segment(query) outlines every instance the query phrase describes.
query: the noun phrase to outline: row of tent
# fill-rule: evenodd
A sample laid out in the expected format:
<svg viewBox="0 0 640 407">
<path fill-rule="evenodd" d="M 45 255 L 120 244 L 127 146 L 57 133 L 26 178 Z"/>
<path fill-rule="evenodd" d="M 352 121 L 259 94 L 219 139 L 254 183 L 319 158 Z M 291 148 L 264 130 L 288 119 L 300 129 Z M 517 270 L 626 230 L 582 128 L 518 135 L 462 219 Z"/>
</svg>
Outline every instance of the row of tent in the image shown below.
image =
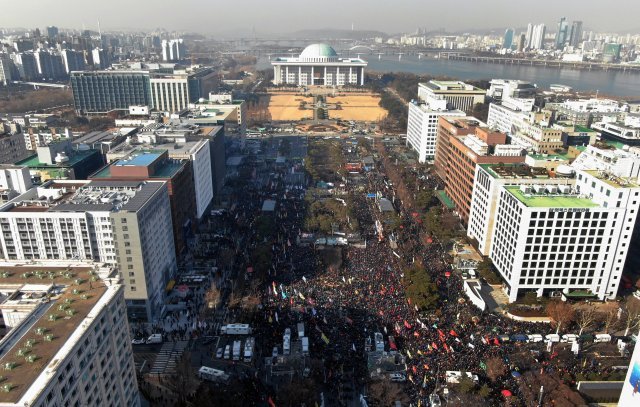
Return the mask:
<svg viewBox="0 0 640 407">
<path fill-rule="evenodd" d="M 540 334 L 516 334 L 512 335 L 498 335 L 497 338 L 500 342 L 525 342 L 529 343 L 546 342 L 550 342 L 554 343 L 561 342 L 592 342 L 596 343 L 611 342 L 612 338 L 611 334 L 598 334 L 594 335 L 588 334 L 581 335 L 569 334 L 565 334 L 561 336 L 558 334 L 549 334 L 544 336 Z"/>
</svg>

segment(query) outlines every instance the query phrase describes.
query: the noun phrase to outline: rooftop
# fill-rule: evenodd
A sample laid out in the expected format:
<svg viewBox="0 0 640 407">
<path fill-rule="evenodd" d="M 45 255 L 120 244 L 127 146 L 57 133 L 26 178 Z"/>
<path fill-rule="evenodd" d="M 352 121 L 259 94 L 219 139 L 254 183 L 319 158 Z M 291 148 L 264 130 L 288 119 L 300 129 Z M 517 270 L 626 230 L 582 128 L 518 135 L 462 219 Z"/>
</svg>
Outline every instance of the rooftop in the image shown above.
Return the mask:
<svg viewBox="0 0 640 407">
<path fill-rule="evenodd" d="M 548 171 L 544 168 L 531 167 L 527 165 L 519 164 L 479 164 L 481 168 L 488 172 L 491 176 L 498 179 L 513 178 L 550 178 Z"/>
<path fill-rule="evenodd" d="M 584 172 L 602 181 L 611 186 L 618 188 L 638 188 L 639 186 L 636 178 L 620 177 L 614 175 L 603 171 L 595 170 L 584 170 Z"/>
<path fill-rule="evenodd" d="M 49 164 L 40 162 L 37 154 L 34 155 L 20 161 L 16 162 L 16 166 L 27 166 L 31 168 L 49 168 L 70 167 L 75 165 L 79 163 L 92 155 L 97 153 L 99 154 L 98 150 L 88 149 L 90 150 L 74 150 L 74 153 L 72 155 L 68 156 L 69 160 L 61 164 Z"/>
<path fill-rule="evenodd" d="M 437 92 L 440 91 L 458 91 L 483 93 L 487 92 L 486 91 L 461 81 L 444 81 L 432 80 L 424 84 L 422 82 L 418 85 L 422 86 L 427 87 Z"/>
<path fill-rule="evenodd" d="M 117 212 L 121 210 L 136 211 L 143 207 L 152 195 L 163 186 L 163 182 L 125 181 L 96 180 L 89 182 L 77 182 L 67 183 L 58 181 L 47 183 L 40 187 L 33 188 L 25 193 L 2 206 L 0 210 L 8 212 L 37 212 L 60 211 L 74 212 L 81 211 L 110 211 Z"/>
<path fill-rule="evenodd" d="M 147 150 L 138 152 L 126 159 L 120 160 L 111 165 L 118 166 L 147 166 L 151 164 L 155 161 L 162 155 L 163 151 L 153 150 Z"/>
<path fill-rule="evenodd" d="M 61 349 L 64 344 L 88 317 L 91 311 L 107 291 L 109 287 L 99 278 L 91 266 L 78 267 L 74 266 L 62 267 L 10 266 L 2 265 L 0 269 L 0 285 L 5 286 L 15 285 L 16 291 L 25 284 L 41 284 L 45 283 L 54 285 L 52 293 L 42 298 L 42 302 L 31 315 L 7 335 L 0 343 L 0 365 L 4 367 L 2 387 L 9 386 L 10 390 L 0 392 L 0 403 L 17 403 L 35 380 L 44 372 L 50 374 L 60 361 L 53 358 Z"/>
<path fill-rule="evenodd" d="M 544 195 L 526 194 L 521 191 L 519 186 L 505 186 L 505 189 L 526 206 L 528 207 L 549 208 L 591 208 L 598 207 L 600 206 L 589 199 L 583 198 L 576 195 L 565 195 L 561 194 L 555 195 Z"/>
</svg>

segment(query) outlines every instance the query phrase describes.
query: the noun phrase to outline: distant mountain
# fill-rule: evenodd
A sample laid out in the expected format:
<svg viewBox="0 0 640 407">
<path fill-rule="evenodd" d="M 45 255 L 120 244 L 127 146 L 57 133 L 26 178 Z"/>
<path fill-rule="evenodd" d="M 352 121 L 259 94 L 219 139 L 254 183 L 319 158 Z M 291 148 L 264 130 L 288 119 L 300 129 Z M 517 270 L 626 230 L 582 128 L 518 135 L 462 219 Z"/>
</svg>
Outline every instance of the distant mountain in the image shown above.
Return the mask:
<svg viewBox="0 0 640 407">
<path fill-rule="evenodd" d="M 356 40 L 375 37 L 388 37 L 388 34 L 380 31 L 368 30 L 357 30 L 333 29 L 304 29 L 306 30 L 301 30 L 291 33 L 285 37 L 293 38 L 316 39 L 352 39 Z"/>
</svg>

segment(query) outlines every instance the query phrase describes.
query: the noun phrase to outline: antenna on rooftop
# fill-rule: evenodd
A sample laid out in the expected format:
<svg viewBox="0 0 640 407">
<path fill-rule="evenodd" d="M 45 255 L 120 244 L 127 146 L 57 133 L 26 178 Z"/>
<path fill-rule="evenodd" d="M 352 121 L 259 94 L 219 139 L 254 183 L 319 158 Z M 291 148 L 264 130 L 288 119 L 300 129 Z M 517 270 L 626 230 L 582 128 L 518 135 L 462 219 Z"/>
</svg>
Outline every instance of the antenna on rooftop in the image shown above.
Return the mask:
<svg viewBox="0 0 640 407">
<path fill-rule="evenodd" d="M 101 38 L 101 27 L 99 19 L 97 19 L 98 26 L 98 30 L 100 38 Z"/>
</svg>

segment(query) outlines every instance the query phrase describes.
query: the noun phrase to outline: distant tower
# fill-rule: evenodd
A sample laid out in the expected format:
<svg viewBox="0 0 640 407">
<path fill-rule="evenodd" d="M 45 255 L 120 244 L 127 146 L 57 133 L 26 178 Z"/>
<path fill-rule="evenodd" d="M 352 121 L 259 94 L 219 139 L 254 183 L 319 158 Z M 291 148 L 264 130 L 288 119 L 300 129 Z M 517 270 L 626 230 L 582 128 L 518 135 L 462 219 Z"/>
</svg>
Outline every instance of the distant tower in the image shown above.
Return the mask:
<svg viewBox="0 0 640 407">
<path fill-rule="evenodd" d="M 354 24 L 352 21 L 351 27 L 351 31 L 354 31 Z"/>
</svg>

